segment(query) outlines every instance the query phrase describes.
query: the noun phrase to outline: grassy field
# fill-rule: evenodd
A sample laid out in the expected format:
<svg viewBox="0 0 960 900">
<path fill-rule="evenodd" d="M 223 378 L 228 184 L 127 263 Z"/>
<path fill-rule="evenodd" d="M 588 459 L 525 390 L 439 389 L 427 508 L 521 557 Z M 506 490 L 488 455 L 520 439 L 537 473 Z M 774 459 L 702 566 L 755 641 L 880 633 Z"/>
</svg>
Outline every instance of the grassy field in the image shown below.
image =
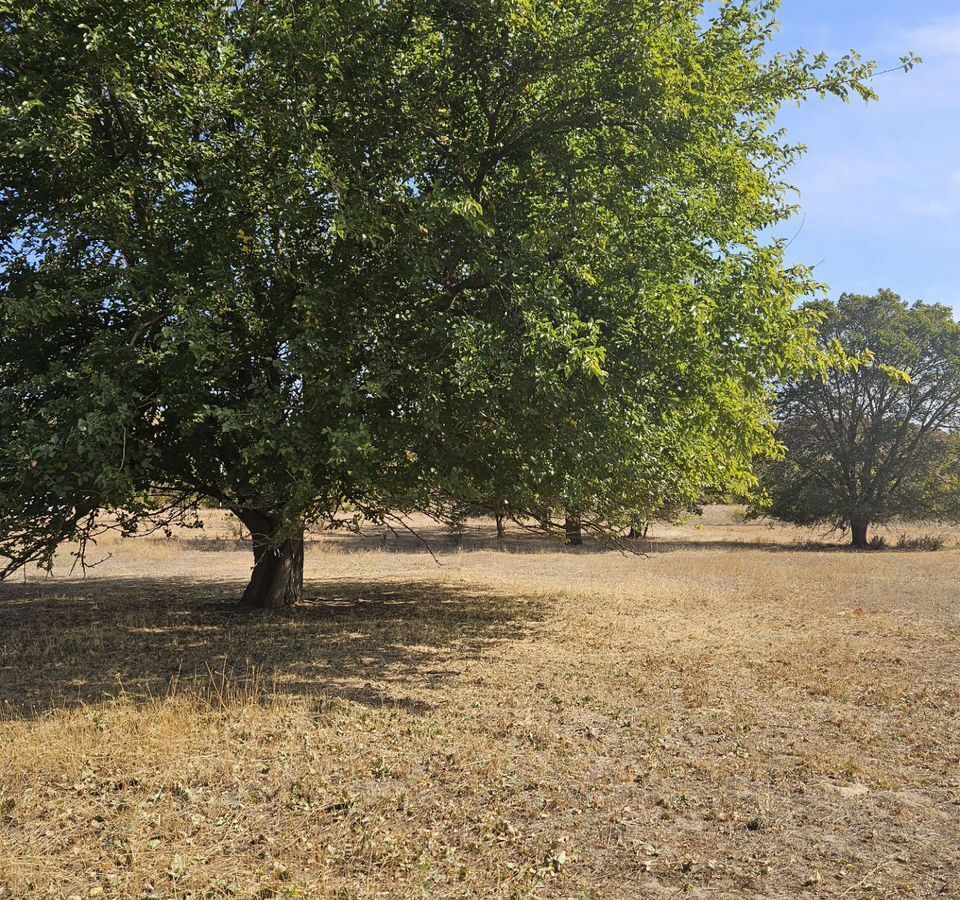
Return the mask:
<svg viewBox="0 0 960 900">
<path fill-rule="evenodd" d="M 307 603 L 286 617 L 248 614 L 234 607 L 252 558 L 225 517 L 210 512 L 204 531 L 103 546 L 114 556 L 82 580 L 61 567 L 50 577 L 0 585 L 0 897 L 245 898 L 361 898 L 960 897 L 960 555 L 954 534 L 941 552 L 858 552 L 809 542 L 819 536 L 741 521 L 729 509 L 715 508 L 684 528 L 655 528 L 645 557 L 588 547 L 575 551 L 516 534 L 499 550 L 487 529 L 470 526 L 459 547 L 437 533 L 438 565 L 410 539 L 317 535 L 308 550 Z"/>
</svg>

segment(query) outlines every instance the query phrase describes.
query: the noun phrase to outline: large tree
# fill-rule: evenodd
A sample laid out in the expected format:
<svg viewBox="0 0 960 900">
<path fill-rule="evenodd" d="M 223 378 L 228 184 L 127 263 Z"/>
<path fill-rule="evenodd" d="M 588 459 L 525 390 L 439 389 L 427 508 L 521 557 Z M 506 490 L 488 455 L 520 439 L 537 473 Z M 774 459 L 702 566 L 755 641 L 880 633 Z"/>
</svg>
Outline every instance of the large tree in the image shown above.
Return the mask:
<svg viewBox="0 0 960 900">
<path fill-rule="evenodd" d="M 868 526 L 896 519 L 960 520 L 960 328 L 949 307 L 918 302 L 909 306 L 889 289 L 872 296 L 843 294 L 837 303 L 819 302 L 808 306 L 823 317 L 819 340 L 825 349 L 840 342 L 858 363 L 836 368 L 827 375 L 796 378 L 782 383 L 778 404 L 778 435 L 787 450 L 784 457 L 763 467 L 763 481 L 771 501 L 769 514 L 802 525 L 827 524 L 849 530 L 854 547 L 868 546 Z"/>
<path fill-rule="evenodd" d="M 813 350 L 807 316 L 792 306 L 809 288 L 808 272 L 784 267 L 781 245 L 756 236 L 791 213 L 782 177 L 798 151 L 774 125 L 780 104 L 816 93 L 869 95 L 873 65 L 806 54 L 768 56 L 776 2 L 723 2 L 709 16 L 695 0 L 443 0 L 151 0 L 11 0 L 0 7 L 0 551 L 17 566 L 49 560 L 62 540 L 88 538 L 106 524 L 128 532 L 181 515 L 203 497 L 232 509 L 253 535 L 254 569 L 245 599 L 265 606 L 293 603 L 301 591 L 304 528 L 313 521 L 494 497 L 517 513 L 558 501 L 607 521 L 638 507 L 638 498 L 681 499 L 749 480 L 749 457 L 771 444 L 766 383 L 807 360 Z"/>
</svg>

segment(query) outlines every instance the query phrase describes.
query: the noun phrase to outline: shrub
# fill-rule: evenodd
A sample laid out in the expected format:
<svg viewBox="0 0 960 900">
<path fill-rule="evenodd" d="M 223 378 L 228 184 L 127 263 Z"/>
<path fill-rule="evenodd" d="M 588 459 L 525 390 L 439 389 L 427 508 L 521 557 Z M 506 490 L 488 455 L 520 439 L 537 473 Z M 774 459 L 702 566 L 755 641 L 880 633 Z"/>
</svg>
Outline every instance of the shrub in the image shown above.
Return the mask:
<svg viewBox="0 0 960 900">
<path fill-rule="evenodd" d="M 934 552 L 942 550 L 946 543 L 946 538 L 944 535 L 932 534 L 926 534 L 912 537 L 905 534 L 901 534 L 898 539 L 896 546 L 899 549 L 913 550 Z"/>
</svg>

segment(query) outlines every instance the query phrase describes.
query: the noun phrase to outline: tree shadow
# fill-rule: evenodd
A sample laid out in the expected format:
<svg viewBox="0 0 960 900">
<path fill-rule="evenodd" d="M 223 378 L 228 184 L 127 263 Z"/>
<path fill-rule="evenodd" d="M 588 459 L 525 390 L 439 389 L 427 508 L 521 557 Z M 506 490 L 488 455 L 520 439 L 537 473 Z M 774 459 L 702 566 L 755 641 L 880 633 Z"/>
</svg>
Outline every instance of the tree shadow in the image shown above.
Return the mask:
<svg viewBox="0 0 960 900">
<path fill-rule="evenodd" d="M 355 553 L 375 551 L 403 555 L 432 553 L 438 557 L 458 552 L 496 551 L 509 554 L 532 555 L 547 553 L 562 553 L 592 555 L 610 553 L 647 555 L 694 550 L 719 550 L 732 551 L 755 550 L 774 552 L 807 552 L 844 551 L 854 549 L 847 544 L 810 540 L 790 542 L 772 540 L 698 539 L 660 537 L 644 539 L 612 538 L 607 540 L 586 535 L 581 546 L 568 546 L 558 539 L 547 535 L 512 535 L 499 541 L 495 536 L 472 532 L 461 536 L 438 532 L 426 534 L 389 536 L 335 532 L 307 538 L 305 552 L 331 550 L 342 553 Z M 183 540 L 179 543 L 183 549 L 205 552 L 231 551 L 252 552 L 250 541 L 202 537 Z"/>
<path fill-rule="evenodd" d="M 334 548 L 345 553 L 378 550 L 401 554 L 427 552 L 427 547 L 439 556 L 451 552 L 472 552 L 491 550 L 514 554 L 568 553 L 589 555 L 609 553 L 648 555 L 696 550 L 713 550 L 734 551 L 755 550 L 773 552 L 841 552 L 856 550 L 846 542 L 842 543 L 811 539 L 788 541 L 764 538 L 744 539 L 731 538 L 721 539 L 674 537 L 632 538 L 585 535 L 581 546 L 567 546 L 560 539 L 541 533 L 512 533 L 499 541 L 491 529 L 473 528 L 461 535 L 453 535 L 439 530 L 422 536 L 423 541 L 412 535 L 363 535 L 336 533 L 320 535 L 308 542 L 308 548 L 327 549 Z M 242 544 L 238 548 L 249 549 L 248 545 Z M 215 544 L 209 549 L 223 549 Z"/>
<path fill-rule="evenodd" d="M 200 581 L 178 578 L 107 578 L 0 586 L 0 714 L 32 717 L 54 708 L 122 700 L 138 703 L 175 693 L 197 695 L 222 703 L 225 695 L 301 694 L 317 701 L 344 700 L 372 706 L 394 705 L 416 713 L 431 709 L 436 690 L 499 642 L 530 637 L 542 616 L 542 605 L 533 599 L 498 596 L 422 581 L 380 582 L 369 580 L 307 581 L 305 603 L 284 614 L 254 613 L 237 606 L 243 582 Z"/>
<path fill-rule="evenodd" d="M 402 555 L 431 553 L 438 557 L 457 552 L 495 551 L 516 554 L 568 553 L 573 554 L 635 553 L 643 555 L 691 550 L 758 550 L 774 552 L 835 552 L 855 550 L 847 541 L 832 540 L 826 535 L 796 535 L 789 539 L 772 536 L 770 523 L 755 521 L 756 536 L 702 537 L 665 534 L 642 538 L 597 534 L 585 529 L 581 546 L 566 545 L 561 535 L 547 533 L 536 526 L 509 522 L 504 536 L 499 537 L 492 520 L 472 518 L 465 521 L 458 531 L 447 524 L 429 520 L 391 526 L 366 523 L 359 532 L 344 528 L 328 528 L 309 531 L 306 541 L 307 552 L 330 550 L 341 553 L 382 552 Z M 214 552 L 227 551 L 252 553 L 252 545 L 237 525 L 226 533 L 192 532 L 171 537 L 178 547 L 185 550 Z M 710 523 L 709 530 L 744 529 L 744 522 Z"/>
<path fill-rule="evenodd" d="M 668 553 L 682 551 L 693 551 L 716 550 L 732 552 L 738 552 L 750 550 L 774 553 L 846 552 L 859 550 L 846 544 L 810 540 L 788 542 L 769 540 L 726 540 L 664 539 L 640 540 L 633 543 L 637 551 L 646 554 Z"/>
</svg>

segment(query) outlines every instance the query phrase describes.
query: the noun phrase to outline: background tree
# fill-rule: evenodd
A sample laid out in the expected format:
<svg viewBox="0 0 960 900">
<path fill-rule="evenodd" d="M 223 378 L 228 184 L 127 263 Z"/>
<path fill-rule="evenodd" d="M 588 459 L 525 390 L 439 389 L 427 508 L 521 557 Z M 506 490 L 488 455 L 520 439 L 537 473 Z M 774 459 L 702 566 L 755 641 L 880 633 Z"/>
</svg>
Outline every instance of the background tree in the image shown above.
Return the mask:
<svg viewBox="0 0 960 900">
<path fill-rule="evenodd" d="M 833 370 L 827 377 L 805 377 L 786 381 L 780 388 L 778 406 L 778 436 L 787 449 L 785 457 L 764 467 L 763 482 L 771 501 L 769 514 L 802 525 L 827 524 L 850 530 L 854 547 L 868 546 L 868 526 L 893 519 L 958 520 L 960 514 L 960 328 L 948 307 L 918 302 L 910 306 L 889 290 L 874 296 L 843 294 L 836 305 L 821 301 L 810 306 L 824 317 L 819 339 L 824 348 L 839 342 L 853 355 L 873 354 L 866 364 Z"/>
<path fill-rule="evenodd" d="M 289 605 L 301 594 L 304 528 L 317 520 L 342 521 L 495 496 L 517 513 L 557 496 L 612 521 L 645 494 L 696 494 L 749 480 L 749 458 L 771 445 L 766 383 L 808 360 L 813 349 L 808 318 L 792 304 L 811 289 L 806 271 L 784 268 L 782 246 L 756 236 L 791 213 L 781 178 L 798 151 L 774 125 L 779 106 L 813 92 L 868 95 L 873 66 L 848 56 L 831 67 L 824 56 L 765 54 L 776 2 L 723 2 L 706 22 L 699 3 L 611 0 L 520 2 L 209 0 L 11 0 L 0 11 L 0 545 L 9 572 L 29 562 L 48 563 L 63 539 L 93 539 L 103 526 L 133 531 L 177 520 L 204 497 L 234 511 L 253 536 L 254 570 L 244 598 L 257 605 Z"/>
<path fill-rule="evenodd" d="M 674 503 L 659 507 L 649 506 L 635 514 L 629 525 L 628 538 L 635 539 L 646 539 L 649 532 L 650 525 L 656 522 L 662 522 L 670 524 L 680 524 L 689 517 L 703 514 L 703 505 L 705 501 L 699 503 L 682 505 Z M 723 498 L 719 498 L 719 502 L 723 502 Z"/>
</svg>

